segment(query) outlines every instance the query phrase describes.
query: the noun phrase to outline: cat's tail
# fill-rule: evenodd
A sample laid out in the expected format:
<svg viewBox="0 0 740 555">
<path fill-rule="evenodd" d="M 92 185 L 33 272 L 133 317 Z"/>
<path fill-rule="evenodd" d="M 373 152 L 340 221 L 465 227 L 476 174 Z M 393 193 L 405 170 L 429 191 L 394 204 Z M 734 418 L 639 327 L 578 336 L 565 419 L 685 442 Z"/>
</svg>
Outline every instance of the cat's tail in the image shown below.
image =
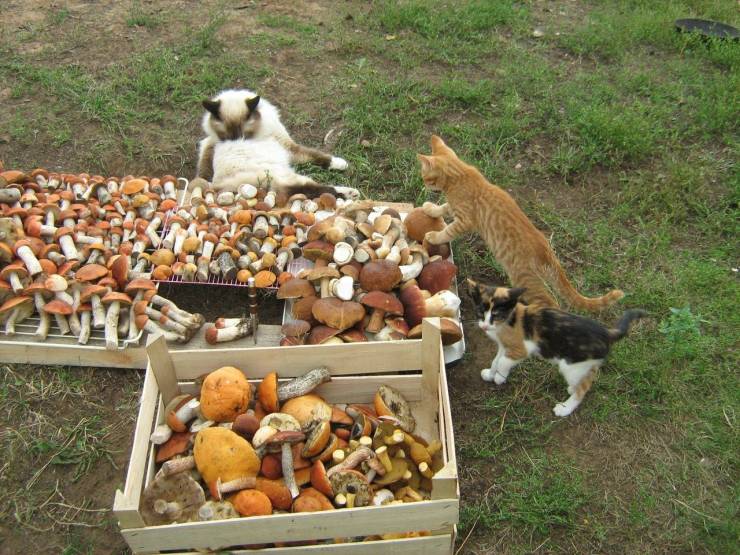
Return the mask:
<svg viewBox="0 0 740 555">
<path fill-rule="evenodd" d="M 620 319 L 616 324 L 614 328 L 609 329 L 608 333 L 611 342 L 616 342 L 626 336 L 633 321 L 644 317 L 648 315 L 646 311 L 639 309 L 629 309 L 631 310 L 626 310 Z"/>
<path fill-rule="evenodd" d="M 624 292 L 618 289 L 613 290 L 602 296 L 593 298 L 583 296 L 573 287 L 559 262 L 554 257 L 551 262 L 551 266 L 554 272 L 552 285 L 561 296 L 573 307 L 577 309 L 593 312 L 597 312 L 615 303 L 624 297 Z"/>
</svg>

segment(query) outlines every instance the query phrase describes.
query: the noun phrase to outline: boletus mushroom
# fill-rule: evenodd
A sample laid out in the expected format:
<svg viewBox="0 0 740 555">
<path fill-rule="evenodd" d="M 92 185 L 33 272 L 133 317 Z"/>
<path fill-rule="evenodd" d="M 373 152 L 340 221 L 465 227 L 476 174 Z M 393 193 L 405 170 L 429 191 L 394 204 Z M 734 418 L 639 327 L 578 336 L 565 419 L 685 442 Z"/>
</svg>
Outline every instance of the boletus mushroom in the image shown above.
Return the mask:
<svg viewBox="0 0 740 555">
<path fill-rule="evenodd" d="M 201 414 L 206 418 L 218 422 L 233 422 L 237 415 L 247 410 L 251 396 L 251 388 L 244 374 L 238 368 L 227 366 L 211 372 L 204 380 L 201 388 L 200 403 Z"/>
<path fill-rule="evenodd" d="M 141 516 L 147 525 L 152 526 L 196 520 L 199 508 L 205 503 L 205 494 L 200 485 L 186 472 L 165 476 L 156 477 L 143 492 L 140 507 Z"/>
</svg>

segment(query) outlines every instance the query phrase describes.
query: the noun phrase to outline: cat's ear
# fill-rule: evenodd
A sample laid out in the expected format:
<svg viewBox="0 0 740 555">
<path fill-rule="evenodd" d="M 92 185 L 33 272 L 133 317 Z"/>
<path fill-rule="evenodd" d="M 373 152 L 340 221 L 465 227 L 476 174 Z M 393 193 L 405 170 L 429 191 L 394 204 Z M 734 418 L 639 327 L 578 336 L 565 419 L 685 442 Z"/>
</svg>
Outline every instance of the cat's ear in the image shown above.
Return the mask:
<svg viewBox="0 0 740 555">
<path fill-rule="evenodd" d="M 207 99 L 202 101 L 202 104 L 205 109 L 213 115 L 216 119 L 220 119 L 220 100 L 215 100 Z"/>
<path fill-rule="evenodd" d="M 478 282 L 468 277 L 466 280 L 468 288 L 472 298 L 476 303 L 480 301 L 481 294 L 480 293 L 480 286 Z"/>
<path fill-rule="evenodd" d="M 521 295 L 526 291 L 526 288 L 513 288 L 509 289 L 509 299 L 512 300 L 518 300 Z"/>
<path fill-rule="evenodd" d="M 255 111 L 258 105 L 260 100 L 260 96 L 256 96 L 254 97 L 246 100 L 246 104 L 250 112 L 250 113 Z"/>
<path fill-rule="evenodd" d="M 434 166 L 434 162 L 433 157 L 420 154 L 417 154 L 417 159 L 420 161 L 422 173 L 426 173 L 431 171 Z"/>
<path fill-rule="evenodd" d="M 442 153 L 444 148 L 447 148 L 445 143 L 440 137 L 436 135 L 432 135 L 430 141 L 433 155 L 434 154 Z"/>
</svg>

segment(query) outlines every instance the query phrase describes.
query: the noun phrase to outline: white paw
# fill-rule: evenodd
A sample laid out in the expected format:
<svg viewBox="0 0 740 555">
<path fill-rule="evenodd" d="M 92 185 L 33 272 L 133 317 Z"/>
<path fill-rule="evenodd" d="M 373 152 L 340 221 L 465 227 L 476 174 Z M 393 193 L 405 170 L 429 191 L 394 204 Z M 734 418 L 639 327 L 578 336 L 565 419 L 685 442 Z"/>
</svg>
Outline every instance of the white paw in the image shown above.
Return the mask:
<svg viewBox="0 0 740 555">
<path fill-rule="evenodd" d="M 494 381 L 495 378 L 494 373 L 490 368 L 486 368 L 481 371 L 481 378 L 485 381 L 489 382 Z"/>
<path fill-rule="evenodd" d="M 338 195 L 341 195 L 350 200 L 359 200 L 360 196 L 359 190 L 350 187 L 337 186 L 335 189 Z"/>
<path fill-rule="evenodd" d="M 424 214 L 430 217 L 435 217 L 435 218 L 439 216 L 438 211 L 439 213 L 439 206 L 431 202 L 423 202 L 422 209 Z"/>
<path fill-rule="evenodd" d="M 494 381 L 497 385 L 501 385 L 506 382 L 507 378 L 501 374 L 497 372 L 496 372 L 494 376 Z"/>
<path fill-rule="evenodd" d="M 575 387 L 573 386 L 568 386 L 567 388 L 567 392 L 572 395 L 574 393 L 575 389 Z"/>
<path fill-rule="evenodd" d="M 342 171 L 348 169 L 348 162 L 342 158 L 336 157 L 332 157 L 329 167 L 330 169 Z"/>
<path fill-rule="evenodd" d="M 556 416 L 565 417 L 571 414 L 572 410 L 567 407 L 565 403 L 559 403 L 553 408 L 553 412 Z"/>
</svg>

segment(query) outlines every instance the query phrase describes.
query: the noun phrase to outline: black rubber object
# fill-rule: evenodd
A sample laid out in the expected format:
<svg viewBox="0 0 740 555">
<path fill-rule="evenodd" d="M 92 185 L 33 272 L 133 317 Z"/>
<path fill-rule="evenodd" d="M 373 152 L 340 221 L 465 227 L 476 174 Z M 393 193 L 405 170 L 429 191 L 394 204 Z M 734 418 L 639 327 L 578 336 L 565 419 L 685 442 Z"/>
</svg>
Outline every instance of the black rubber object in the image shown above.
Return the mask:
<svg viewBox="0 0 740 555">
<path fill-rule="evenodd" d="M 698 19 L 680 19 L 675 21 L 676 29 L 680 32 L 697 33 L 707 38 L 717 38 L 736 41 L 740 39 L 740 31 L 736 28 L 730 25 L 714 21 Z"/>
</svg>

